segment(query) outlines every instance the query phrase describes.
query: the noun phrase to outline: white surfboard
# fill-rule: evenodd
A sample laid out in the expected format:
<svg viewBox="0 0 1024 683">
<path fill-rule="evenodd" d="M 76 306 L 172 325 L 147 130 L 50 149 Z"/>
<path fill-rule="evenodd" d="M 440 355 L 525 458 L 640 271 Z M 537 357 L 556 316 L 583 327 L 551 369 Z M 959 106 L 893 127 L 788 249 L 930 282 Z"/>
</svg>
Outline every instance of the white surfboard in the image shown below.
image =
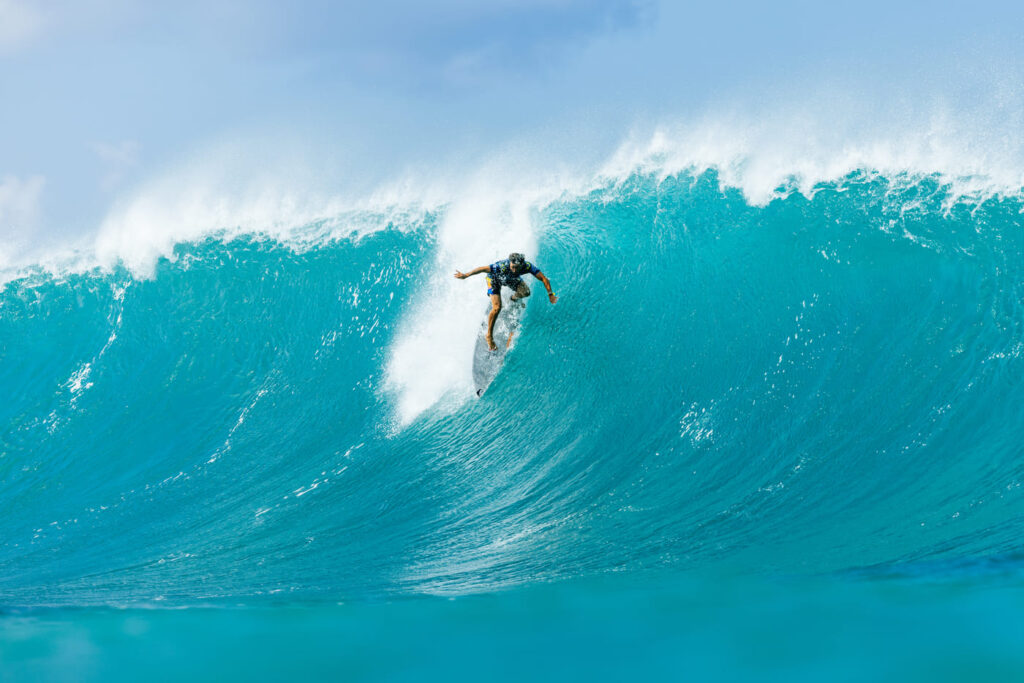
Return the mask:
<svg viewBox="0 0 1024 683">
<path fill-rule="evenodd" d="M 486 341 L 487 324 L 490 311 L 488 307 L 477 341 L 474 353 L 473 370 L 473 378 L 477 397 L 482 396 L 498 374 L 508 352 L 514 345 L 525 309 L 525 302 L 518 301 L 505 304 L 495 323 L 493 337 L 497 350 L 491 352 Z"/>
</svg>

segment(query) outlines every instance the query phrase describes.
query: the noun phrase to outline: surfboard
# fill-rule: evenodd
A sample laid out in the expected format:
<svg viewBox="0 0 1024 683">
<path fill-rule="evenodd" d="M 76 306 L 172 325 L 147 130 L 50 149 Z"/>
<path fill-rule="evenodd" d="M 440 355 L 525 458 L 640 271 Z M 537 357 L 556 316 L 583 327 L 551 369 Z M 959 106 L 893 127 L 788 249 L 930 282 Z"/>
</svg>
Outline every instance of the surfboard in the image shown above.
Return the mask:
<svg viewBox="0 0 1024 683">
<path fill-rule="evenodd" d="M 493 337 L 497 350 L 491 352 L 486 341 L 487 324 L 491 308 L 487 308 L 474 351 L 473 378 L 477 397 L 481 397 L 497 376 L 509 351 L 513 348 L 525 309 L 525 302 L 518 301 L 505 304 L 495 323 Z"/>
</svg>

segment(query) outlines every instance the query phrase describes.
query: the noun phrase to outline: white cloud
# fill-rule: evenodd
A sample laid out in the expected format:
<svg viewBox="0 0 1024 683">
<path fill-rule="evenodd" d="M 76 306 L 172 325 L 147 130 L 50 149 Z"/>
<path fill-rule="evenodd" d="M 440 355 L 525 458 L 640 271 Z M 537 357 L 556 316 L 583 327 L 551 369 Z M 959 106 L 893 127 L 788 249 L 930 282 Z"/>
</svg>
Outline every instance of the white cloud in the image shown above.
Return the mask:
<svg viewBox="0 0 1024 683">
<path fill-rule="evenodd" d="M 33 228 L 37 220 L 40 197 L 46 180 L 41 176 L 33 176 L 23 179 L 11 175 L 7 175 L 0 179 L 0 234 L 9 238 L 19 234 L 23 234 Z"/>
<path fill-rule="evenodd" d="M 0 270 L 7 267 L 15 253 L 25 246 L 27 239 L 34 228 L 37 220 L 41 194 L 46 180 L 41 176 L 34 176 L 24 179 L 9 175 L 0 178 Z"/>
<path fill-rule="evenodd" d="M 100 181 L 102 189 L 110 191 L 120 184 L 129 170 L 137 165 L 140 146 L 138 142 L 131 140 L 125 140 L 115 143 L 95 142 L 90 146 L 106 167 L 106 171 Z"/>
<path fill-rule="evenodd" d="M 23 46 L 36 36 L 45 22 L 44 13 L 35 6 L 22 0 L 0 0 L 0 52 L 13 51 Z"/>
<path fill-rule="evenodd" d="M 128 140 L 124 140 L 116 143 L 105 143 L 101 142 L 93 143 L 92 147 L 102 160 L 116 165 L 127 166 L 134 165 L 137 160 L 139 145 L 136 141 Z"/>
</svg>

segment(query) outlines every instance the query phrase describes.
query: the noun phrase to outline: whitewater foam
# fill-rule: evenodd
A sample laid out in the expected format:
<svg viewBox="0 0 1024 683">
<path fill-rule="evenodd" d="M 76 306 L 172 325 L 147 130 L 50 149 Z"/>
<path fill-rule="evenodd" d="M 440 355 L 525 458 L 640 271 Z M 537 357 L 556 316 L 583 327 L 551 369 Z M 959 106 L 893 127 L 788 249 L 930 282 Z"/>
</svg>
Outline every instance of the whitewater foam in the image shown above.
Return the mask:
<svg viewBox="0 0 1024 683">
<path fill-rule="evenodd" d="M 1024 103 L 1020 93 L 997 84 L 982 88 L 973 100 L 953 106 L 944 97 L 880 99 L 865 93 L 824 89 L 814 96 L 775 97 L 772 104 L 754 108 L 739 101 L 709 110 L 702 116 L 671 120 L 645 128 L 637 127 L 595 165 L 582 164 L 543 139 L 496 146 L 487 153 L 447 164 L 442 160 L 434 167 L 407 168 L 363 192 L 342 180 L 330 185 L 309 158 L 286 152 L 279 155 L 251 144 L 221 143 L 197 152 L 118 197 L 92 235 L 76 240 L 39 240 L 16 250 L 11 246 L 26 239 L 27 219 L 17 221 L 20 240 L 9 239 L 0 258 L 4 282 L 38 266 L 55 273 L 125 266 L 137 277 L 151 277 L 159 258 L 173 258 L 175 246 L 211 237 L 229 239 L 242 235 L 260 235 L 297 247 L 368 234 L 384 229 L 407 229 L 428 214 L 474 210 L 462 207 L 490 205 L 478 219 L 508 223 L 501 211 L 539 211 L 553 199 L 613 187 L 640 173 L 663 178 L 684 173 L 695 176 L 712 169 L 723 186 L 737 188 L 752 205 L 761 206 L 794 190 L 810 197 L 820 185 L 838 182 L 855 174 L 877 174 L 904 186 L 932 176 L 948 189 L 948 200 L 1019 194 L 1024 185 L 1024 143 L 1017 124 L 1024 119 Z M 0 188 L 0 219 L 5 205 L 27 216 L 43 185 L 41 177 L 16 182 L 8 177 Z M 468 248 L 452 244 L 474 239 L 475 227 L 455 228 L 463 220 L 455 216 L 437 236 L 453 258 L 500 255 L 506 247 Z"/>
</svg>

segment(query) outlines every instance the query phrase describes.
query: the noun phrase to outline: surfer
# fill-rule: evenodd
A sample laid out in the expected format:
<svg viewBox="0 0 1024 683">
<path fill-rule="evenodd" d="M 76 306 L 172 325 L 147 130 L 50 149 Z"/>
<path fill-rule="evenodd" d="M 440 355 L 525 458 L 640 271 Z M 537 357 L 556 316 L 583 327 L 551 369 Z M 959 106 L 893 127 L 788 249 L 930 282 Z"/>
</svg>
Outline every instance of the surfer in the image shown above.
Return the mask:
<svg viewBox="0 0 1024 683">
<path fill-rule="evenodd" d="M 553 305 L 559 299 L 553 292 L 550 282 L 546 276 L 520 253 L 511 253 L 508 259 L 493 263 L 489 266 L 482 266 L 466 273 L 456 271 L 455 278 L 462 279 L 482 273 L 488 273 L 486 279 L 488 287 L 487 292 L 491 299 L 492 309 L 489 315 L 486 340 L 491 351 L 495 351 L 497 347 L 493 340 L 493 332 L 495 321 L 502 308 L 500 292 L 502 286 L 506 286 L 515 291 L 510 300 L 516 301 L 530 296 L 531 292 L 526 283 L 522 281 L 521 276 L 529 273 L 542 282 L 547 290 L 549 300 Z"/>
</svg>

